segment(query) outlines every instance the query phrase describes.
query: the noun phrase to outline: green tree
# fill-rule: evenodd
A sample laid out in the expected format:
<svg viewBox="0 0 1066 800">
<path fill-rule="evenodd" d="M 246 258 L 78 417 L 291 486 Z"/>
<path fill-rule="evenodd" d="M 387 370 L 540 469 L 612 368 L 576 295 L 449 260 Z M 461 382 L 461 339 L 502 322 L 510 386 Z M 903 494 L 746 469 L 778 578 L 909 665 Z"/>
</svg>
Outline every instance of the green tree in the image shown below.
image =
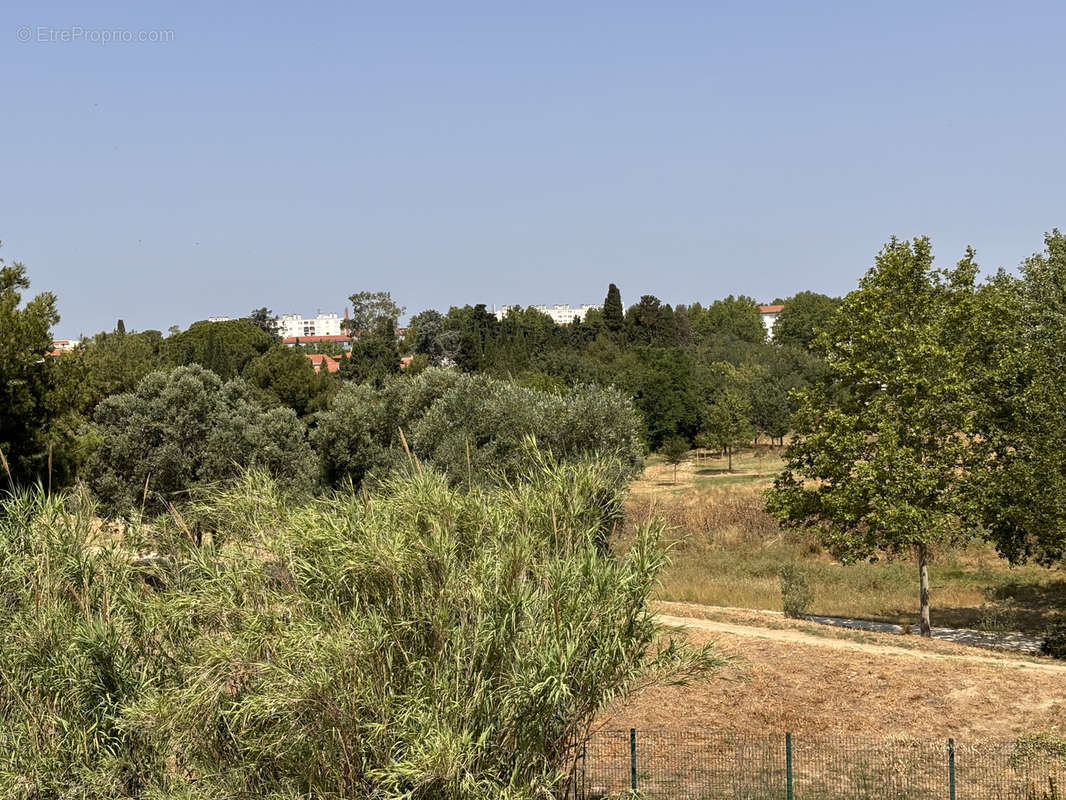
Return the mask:
<svg viewBox="0 0 1066 800">
<path fill-rule="evenodd" d="M 30 287 L 25 266 L 18 262 L 8 265 L 0 258 L 0 452 L 4 453 L 15 480 L 21 483 L 44 477 L 48 460 L 45 432 L 51 421 L 49 400 L 53 385 L 53 362 L 45 355 L 52 350 L 52 329 L 59 321 L 55 296 L 49 292 L 40 293 L 22 306 L 22 291 Z"/>
<path fill-rule="evenodd" d="M 350 296 L 351 314 L 347 324 L 348 331 L 354 336 L 368 334 L 378 329 L 381 324 L 382 320 L 389 319 L 396 321 L 402 317 L 406 309 L 393 301 L 389 292 L 383 291 L 378 292 L 362 291 Z"/>
<path fill-rule="evenodd" d="M 775 344 L 784 345 L 810 349 L 817 333 L 840 306 L 840 299 L 809 291 L 803 291 L 789 298 L 783 303 L 784 307 L 777 317 L 773 329 L 773 340 Z"/>
<path fill-rule="evenodd" d="M 785 525 L 816 530 L 835 555 L 848 561 L 913 550 L 918 560 L 921 633 L 930 635 L 928 562 L 933 544 L 960 539 L 975 527 L 973 510 L 966 498 L 966 477 L 975 468 L 973 375 L 980 371 L 980 365 L 965 363 L 963 341 L 973 313 L 976 268 L 972 251 L 952 271 L 934 271 L 930 242 L 924 237 L 909 242 L 892 239 L 880 252 L 875 263 L 827 324 L 817 345 L 828 353 L 826 377 L 802 393 L 793 439 L 786 451 L 786 465 L 769 494 L 768 509 Z"/>
<path fill-rule="evenodd" d="M 275 344 L 275 337 L 245 319 L 219 322 L 202 321 L 194 323 L 187 330 L 168 337 L 163 347 L 164 352 L 170 362 L 176 366 L 198 364 L 214 372 L 225 380 L 240 374 L 251 360 L 263 354 Z"/>
<path fill-rule="evenodd" d="M 77 413 L 88 417 L 99 402 L 110 395 L 131 391 L 146 374 L 169 366 L 164 354 L 164 340 L 160 331 L 151 330 L 140 332 L 102 332 L 82 341 L 78 347 L 54 360 L 57 381 L 68 401 L 68 406 Z"/>
<path fill-rule="evenodd" d="M 792 410 L 789 402 L 790 376 L 774 372 L 766 364 L 746 365 L 738 373 L 739 383 L 747 397 L 750 413 L 750 419 L 756 431 L 764 433 L 770 437 L 772 445 L 774 439 L 783 438 L 788 432 Z"/>
<path fill-rule="evenodd" d="M 218 376 L 195 364 L 168 372 L 152 372 L 141 381 L 134 392 L 109 397 L 97 407 L 94 418 L 101 444 L 85 464 L 87 482 L 109 512 L 119 514 L 138 507 L 146 497 L 154 508 L 158 502 L 174 501 L 194 487 L 231 479 L 247 468 L 263 468 L 280 479 L 294 492 L 309 490 L 317 481 L 318 474 L 304 425 L 289 408 L 263 409 L 254 398 L 253 389 L 241 379 L 223 383 Z"/>
<path fill-rule="evenodd" d="M 364 335 L 353 341 L 349 357 L 341 360 L 340 374 L 345 379 L 361 383 L 368 382 L 378 385 L 388 376 L 398 373 L 400 369 L 400 355 L 395 332 L 395 318 L 380 318 L 370 335 Z"/>
<path fill-rule="evenodd" d="M 276 338 L 278 337 L 279 319 L 268 307 L 262 307 L 253 310 L 249 315 L 248 320 L 250 323 Z"/>
<path fill-rule="evenodd" d="M 249 362 L 242 375 L 246 381 L 260 390 L 265 406 L 283 405 L 293 409 L 301 417 L 325 408 L 335 381 L 326 371 L 316 373 L 310 359 L 300 350 L 278 344 L 262 355 Z"/>
<path fill-rule="evenodd" d="M 676 483 L 677 468 L 687 457 L 690 447 L 690 442 L 683 437 L 679 436 L 672 436 L 664 441 L 661 449 L 661 453 L 667 463 L 673 465 L 673 483 Z"/>
<path fill-rule="evenodd" d="M 1062 376 L 1066 371 L 1066 236 L 1055 230 L 1045 236 L 1045 250 L 1022 263 L 1020 279 L 1001 273 L 980 288 L 973 315 L 974 321 L 967 363 L 986 366 L 975 374 L 986 378 L 974 391 L 978 436 L 974 436 L 971 447 L 981 455 L 982 470 L 969 473 L 972 500 L 979 506 L 983 532 L 1013 564 L 1032 558 L 1049 565 L 1066 559 L 1066 396 L 1062 388 Z"/>
<path fill-rule="evenodd" d="M 735 297 L 731 295 L 723 299 L 717 300 L 705 309 L 696 304 L 689 309 L 693 332 L 699 342 L 706 343 L 716 338 L 731 338 L 750 343 L 760 343 L 766 340 L 766 332 L 757 303 L 750 297 L 743 296 Z"/>
<path fill-rule="evenodd" d="M 403 429 L 407 444 L 418 458 L 442 471 L 454 482 L 486 483 L 517 477 L 526 458 L 526 440 L 532 436 L 542 449 L 563 460 L 576 460 L 591 455 L 608 456 L 621 463 L 627 476 L 639 470 L 643 463 L 643 448 L 639 438 L 640 420 L 631 402 L 616 390 L 580 384 L 564 394 L 530 388 L 482 374 L 470 374 L 430 367 L 414 377 L 394 376 L 378 386 L 346 384 L 333 399 L 328 410 L 317 415 L 313 439 L 330 484 L 361 483 L 371 476 L 382 478 L 408 460 L 398 433 Z"/>
<path fill-rule="evenodd" d="M 475 372 L 492 365 L 495 346 L 499 330 L 499 323 L 494 314 L 488 312 L 485 304 L 478 304 L 473 306 L 453 307 L 449 310 L 445 322 L 445 329 L 439 337 L 437 343 L 441 348 L 441 362 L 453 362 L 460 369 L 466 372 Z"/>
<path fill-rule="evenodd" d="M 626 314 L 626 331 L 628 343 L 638 346 L 676 347 L 679 343 L 677 323 L 673 310 L 669 304 L 664 305 L 656 296 L 644 295 L 637 304 L 631 307 Z"/>
<path fill-rule="evenodd" d="M 608 286 L 608 291 L 603 306 L 603 319 L 605 326 L 610 333 L 617 334 L 622 331 L 624 324 L 624 309 L 618 287 L 613 282 Z"/>
<path fill-rule="evenodd" d="M 444 317 L 439 311 L 428 309 L 413 316 L 408 327 L 408 335 L 412 340 L 409 346 L 414 353 L 426 355 L 431 361 L 438 356 L 435 346 L 436 341 L 444 329 Z"/>
<path fill-rule="evenodd" d="M 635 362 L 626 371 L 623 384 L 634 399 L 634 403 L 643 415 L 648 446 L 653 450 L 659 449 L 667 438 L 676 435 L 691 439 L 700 428 L 701 406 L 692 358 L 683 349 L 646 347 L 635 350 Z"/>
<path fill-rule="evenodd" d="M 751 420 L 751 407 L 748 399 L 739 387 L 731 385 L 725 388 L 708 407 L 705 415 L 703 432 L 707 441 L 713 446 L 721 449 L 727 458 L 727 467 L 729 472 L 733 472 L 733 456 L 736 448 L 750 442 L 756 430 Z"/>
</svg>

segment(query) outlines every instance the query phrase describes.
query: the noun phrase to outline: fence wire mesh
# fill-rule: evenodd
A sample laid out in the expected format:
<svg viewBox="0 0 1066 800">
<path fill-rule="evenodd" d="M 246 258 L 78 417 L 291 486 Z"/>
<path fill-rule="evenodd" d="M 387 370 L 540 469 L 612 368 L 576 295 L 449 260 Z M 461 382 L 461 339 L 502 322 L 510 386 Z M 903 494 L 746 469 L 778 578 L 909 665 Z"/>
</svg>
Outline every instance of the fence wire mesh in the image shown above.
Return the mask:
<svg viewBox="0 0 1066 800">
<path fill-rule="evenodd" d="M 573 796 L 587 799 L 635 796 L 658 800 L 1062 800 L 1061 789 L 1066 783 L 1066 759 L 1060 749 L 1023 746 L 1017 742 L 962 743 L 951 740 L 916 740 L 778 735 L 755 736 L 718 733 L 625 730 L 594 733 L 576 767 Z"/>
</svg>

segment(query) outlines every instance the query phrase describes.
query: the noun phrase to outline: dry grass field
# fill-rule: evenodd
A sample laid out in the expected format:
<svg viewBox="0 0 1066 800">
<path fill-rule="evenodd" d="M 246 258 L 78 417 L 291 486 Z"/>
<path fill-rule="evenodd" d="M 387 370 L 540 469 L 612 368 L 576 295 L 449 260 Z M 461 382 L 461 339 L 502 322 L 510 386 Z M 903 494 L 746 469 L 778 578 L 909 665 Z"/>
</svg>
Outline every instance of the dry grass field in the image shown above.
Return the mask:
<svg viewBox="0 0 1066 800">
<path fill-rule="evenodd" d="M 926 642 L 914 637 L 849 632 L 778 618 L 777 628 L 765 629 L 766 618 L 748 614 L 749 631 L 742 634 L 687 628 L 683 633 L 695 644 L 711 641 L 735 660 L 711 679 L 686 686 L 650 688 L 615 706 L 601 719 L 605 727 L 649 730 L 714 731 L 759 735 L 786 731 L 808 736 L 861 736 L 907 738 L 940 738 L 953 736 L 961 740 L 1005 739 L 1039 730 L 1066 735 L 1066 664 L 1048 659 L 1017 658 L 944 642 Z M 676 615 L 701 615 L 701 610 L 679 604 L 660 604 L 659 611 Z M 799 636 L 762 638 L 765 631 Z M 833 645 L 841 642 L 862 646 L 845 650 Z"/>
<path fill-rule="evenodd" d="M 912 623 L 917 615 L 917 567 L 909 557 L 843 566 L 824 551 L 812 535 L 783 530 L 763 511 L 763 494 L 780 465 L 779 453 L 762 448 L 734 457 L 734 473 L 727 473 L 724 459 L 710 457 L 692 458 L 679 466 L 675 484 L 672 467 L 653 456 L 643 476 L 632 485 L 629 512 L 631 519 L 664 518 L 675 545 L 658 597 L 663 600 L 758 609 L 781 609 L 778 571 L 782 564 L 795 563 L 806 573 L 814 591 L 813 613 Z M 953 627 L 979 627 L 996 611 L 1014 605 L 1012 627 L 1038 635 L 1066 604 L 1066 577 L 1061 570 L 1029 565 L 1010 567 L 988 544 L 974 543 L 964 548 L 938 551 L 930 568 L 934 625 Z"/>
</svg>

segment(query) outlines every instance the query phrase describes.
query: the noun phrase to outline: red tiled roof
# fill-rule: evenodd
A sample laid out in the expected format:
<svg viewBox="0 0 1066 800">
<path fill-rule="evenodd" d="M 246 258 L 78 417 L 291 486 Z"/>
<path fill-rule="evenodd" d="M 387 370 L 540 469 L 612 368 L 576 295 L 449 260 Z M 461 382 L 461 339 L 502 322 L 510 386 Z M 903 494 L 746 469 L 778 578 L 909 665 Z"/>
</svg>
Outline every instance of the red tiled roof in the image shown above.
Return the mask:
<svg viewBox="0 0 1066 800">
<path fill-rule="evenodd" d="M 315 336 L 287 337 L 283 339 L 283 344 L 313 343 L 320 342 L 345 342 L 349 341 L 349 336 L 345 335 L 319 335 Z"/>
<path fill-rule="evenodd" d="M 774 305 L 760 305 L 759 308 L 760 312 L 764 314 L 769 313 L 778 313 L 782 311 L 785 305 L 782 304 L 778 304 Z"/>
<path fill-rule="evenodd" d="M 310 359 L 316 372 L 320 372 L 324 365 L 328 373 L 334 373 L 340 370 L 339 363 L 333 358 L 326 354 L 314 353 L 309 353 L 305 356 Z"/>
</svg>

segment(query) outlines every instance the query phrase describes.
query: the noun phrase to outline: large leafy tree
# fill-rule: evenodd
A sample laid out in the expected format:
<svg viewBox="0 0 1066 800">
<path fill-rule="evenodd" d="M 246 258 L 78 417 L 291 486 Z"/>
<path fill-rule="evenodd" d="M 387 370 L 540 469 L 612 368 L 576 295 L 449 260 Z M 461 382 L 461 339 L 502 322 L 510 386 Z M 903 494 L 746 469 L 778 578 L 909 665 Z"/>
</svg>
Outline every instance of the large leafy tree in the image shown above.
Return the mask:
<svg viewBox="0 0 1066 800">
<path fill-rule="evenodd" d="M 810 349 L 818 332 L 836 311 L 840 304 L 840 299 L 814 292 L 803 291 L 784 301 L 784 307 L 778 315 L 773 327 L 773 340 L 775 344 L 792 346 Z"/>
<path fill-rule="evenodd" d="M 372 332 L 354 340 L 349 357 L 341 360 L 341 376 L 348 380 L 379 384 L 387 377 L 400 371 L 400 356 L 395 331 L 396 322 L 394 318 L 383 317 L 378 320 Z"/>
<path fill-rule="evenodd" d="M 743 342 L 760 343 L 766 339 L 766 332 L 757 303 L 750 297 L 743 296 L 735 297 L 731 295 L 716 301 L 706 308 L 694 303 L 689 310 L 693 332 L 700 343 L 708 343 L 716 339 L 735 339 Z"/>
<path fill-rule="evenodd" d="M 639 302 L 628 310 L 626 316 L 626 332 L 628 341 L 633 345 L 642 346 L 647 345 L 665 347 L 677 346 L 679 342 L 677 323 L 673 310 L 669 304 L 662 304 L 658 298 L 652 295 L 643 295 Z"/>
<path fill-rule="evenodd" d="M 164 354 L 165 342 L 160 332 L 155 330 L 139 332 L 102 332 L 82 342 L 80 346 L 56 359 L 55 366 L 57 386 L 66 399 L 66 406 L 76 413 L 88 417 L 99 402 L 110 395 L 132 391 L 145 375 L 169 366 Z"/>
<path fill-rule="evenodd" d="M 52 385 L 53 365 L 45 355 L 52 349 L 52 328 L 59 320 L 55 297 L 50 291 L 39 294 L 22 305 L 22 292 L 31 286 L 24 265 L 18 262 L 7 265 L 0 258 L 0 449 L 5 455 L 15 478 L 20 482 L 37 478 L 47 467 L 47 447 L 44 443 L 44 432 L 51 418 L 49 402 Z"/>
<path fill-rule="evenodd" d="M 238 376 L 251 360 L 263 354 L 275 344 L 275 336 L 246 320 L 232 320 L 221 322 L 202 321 L 195 323 L 187 330 L 168 337 L 165 342 L 164 350 L 171 362 L 178 366 L 198 364 L 225 379 Z"/>
<path fill-rule="evenodd" d="M 969 362 L 986 365 L 975 403 L 981 435 L 974 440 L 973 448 L 980 453 L 985 468 L 968 476 L 973 500 L 979 508 L 984 531 L 1004 556 L 1016 563 L 1032 558 L 1048 565 L 1066 559 L 1066 397 L 1062 383 L 1066 368 L 1066 236 L 1056 229 L 1045 236 L 1045 250 L 1022 263 L 1020 279 L 1001 273 L 981 288 L 974 311 L 974 334 L 970 342 Z"/>
<path fill-rule="evenodd" d="M 376 330 L 384 319 L 398 320 L 404 313 L 406 309 L 394 302 L 389 292 L 385 291 L 374 292 L 368 291 L 360 291 L 350 296 L 351 312 L 347 325 L 349 332 L 354 336 L 368 334 Z"/>
<path fill-rule="evenodd" d="M 636 350 L 636 360 L 628 362 L 629 366 L 623 383 L 634 398 L 634 403 L 644 416 L 646 442 L 651 449 L 658 450 L 666 439 L 676 435 L 691 441 L 701 426 L 701 406 L 692 357 L 680 348 L 666 348 L 647 347 Z"/>
<path fill-rule="evenodd" d="M 248 320 L 249 322 L 264 331 L 275 337 L 278 335 L 279 319 L 268 307 L 260 307 L 249 313 Z"/>
<path fill-rule="evenodd" d="M 796 435 L 786 451 L 786 465 L 769 494 L 769 510 L 786 525 L 815 529 L 834 553 L 843 560 L 876 559 L 879 554 L 913 551 L 918 561 L 922 635 L 931 633 L 928 566 L 934 544 L 962 537 L 976 526 L 963 480 L 974 468 L 974 377 L 979 365 L 964 363 L 965 343 L 974 305 L 976 268 L 972 251 L 951 271 L 935 271 L 929 239 L 921 237 L 910 242 L 893 239 L 880 251 L 875 264 L 843 302 L 841 311 L 827 322 L 819 343 L 829 356 L 825 378 L 804 391 L 795 421 Z"/>
<path fill-rule="evenodd" d="M 316 373 L 310 360 L 302 351 L 282 345 L 276 345 L 262 355 L 248 363 L 243 374 L 244 379 L 259 389 L 265 405 L 282 405 L 290 407 L 301 417 L 324 408 L 336 381 L 326 372 Z"/>
</svg>

